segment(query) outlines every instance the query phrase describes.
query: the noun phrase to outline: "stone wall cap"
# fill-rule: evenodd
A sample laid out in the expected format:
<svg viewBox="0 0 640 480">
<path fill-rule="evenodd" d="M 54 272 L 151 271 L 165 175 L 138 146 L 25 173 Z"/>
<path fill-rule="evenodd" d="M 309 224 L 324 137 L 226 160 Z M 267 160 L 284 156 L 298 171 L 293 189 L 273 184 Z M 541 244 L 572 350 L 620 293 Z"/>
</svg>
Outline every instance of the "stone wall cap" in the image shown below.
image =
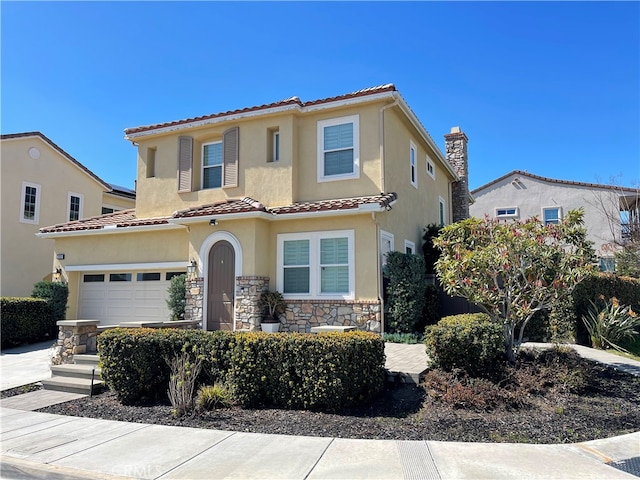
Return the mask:
<svg viewBox="0 0 640 480">
<path fill-rule="evenodd" d="M 55 323 L 59 326 L 85 326 L 96 325 L 100 324 L 100 320 L 60 320 Z"/>
</svg>

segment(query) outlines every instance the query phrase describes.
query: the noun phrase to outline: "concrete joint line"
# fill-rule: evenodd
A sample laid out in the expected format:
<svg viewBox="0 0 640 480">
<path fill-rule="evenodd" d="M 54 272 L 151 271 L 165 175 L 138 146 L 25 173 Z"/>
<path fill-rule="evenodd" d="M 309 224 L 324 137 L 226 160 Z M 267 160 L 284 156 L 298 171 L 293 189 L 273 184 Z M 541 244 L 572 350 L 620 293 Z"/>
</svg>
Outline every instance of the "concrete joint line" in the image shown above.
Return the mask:
<svg viewBox="0 0 640 480">
<path fill-rule="evenodd" d="M 316 467 L 325 454 L 328 449 L 332 444 L 335 440 L 335 438 L 331 438 L 330 442 L 328 443 L 317 459 L 311 467 L 305 476 L 303 480 L 306 480 Z"/>
<path fill-rule="evenodd" d="M 442 479 L 426 441 L 396 441 L 397 446 L 405 479 L 410 480 L 440 480 Z"/>
</svg>

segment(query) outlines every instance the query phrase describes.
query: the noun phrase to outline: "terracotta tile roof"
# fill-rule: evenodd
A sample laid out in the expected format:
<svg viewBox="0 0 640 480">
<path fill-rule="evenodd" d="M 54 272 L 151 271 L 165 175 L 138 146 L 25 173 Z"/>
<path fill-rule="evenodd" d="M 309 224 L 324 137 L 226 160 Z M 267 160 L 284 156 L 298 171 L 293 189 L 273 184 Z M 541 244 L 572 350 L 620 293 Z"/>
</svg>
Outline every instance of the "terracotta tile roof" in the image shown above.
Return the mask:
<svg viewBox="0 0 640 480">
<path fill-rule="evenodd" d="M 507 178 L 513 175 L 518 175 L 527 177 L 551 183 L 593 188 L 613 190 L 617 192 L 638 194 L 638 188 L 621 187 L 621 186 L 590 183 L 565 180 L 554 179 L 533 174 L 520 170 L 514 170 L 486 184 L 471 191 L 470 193 L 474 195 L 482 190 Z"/>
<path fill-rule="evenodd" d="M 107 214 L 55 225 L 41 228 L 39 233 L 52 233 L 78 231 L 98 230 L 107 227 L 113 227 L 117 228 L 139 226 L 167 224 L 170 217 L 161 217 L 142 219 L 135 218 L 135 209 L 128 209 Z"/>
<path fill-rule="evenodd" d="M 396 192 L 378 195 L 316 201 L 317 202 L 303 202 L 279 207 L 267 208 L 257 201 L 249 197 L 241 199 L 232 199 L 213 204 L 194 207 L 188 209 L 177 211 L 170 217 L 136 218 L 134 209 L 120 211 L 109 214 L 41 228 L 40 233 L 52 233 L 99 230 L 106 228 L 120 228 L 169 224 L 171 220 L 190 218 L 261 212 L 273 215 L 275 219 L 278 215 L 312 213 L 317 212 L 354 210 L 365 205 L 376 205 L 382 208 L 389 207 L 398 198 Z"/>
<path fill-rule="evenodd" d="M 42 133 L 37 131 L 31 132 L 24 132 L 12 134 L 4 134 L 0 135 L 0 140 L 7 140 L 19 138 L 38 137 L 51 146 L 54 150 L 58 151 L 61 155 L 69 160 L 73 164 L 79 168 L 92 178 L 103 186 L 107 190 L 112 188 L 109 184 L 105 182 L 81 163 L 61 148 Z"/>
<path fill-rule="evenodd" d="M 269 210 L 275 215 L 279 215 L 297 213 L 305 213 L 326 211 L 339 210 L 347 210 L 356 209 L 361 206 L 366 205 L 378 205 L 381 207 L 387 207 L 397 199 L 397 194 L 393 191 L 392 193 L 369 196 L 327 200 L 311 202 L 305 202 L 279 207 L 275 207 Z"/>
<path fill-rule="evenodd" d="M 296 96 L 287 99 L 272 103 L 223 112 L 180 120 L 130 128 L 125 129 L 125 135 L 129 135 L 164 128 L 187 124 L 197 122 L 239 114 L 264 110 L 292 105 L 296 105 L 303 107 L 362 97 L 385 92 L 396 91 L 395 85 L 391 84 L 386 84 L 380 86 L 367 88 L 346 94 L 307 102 L 303 102 Z"/>
<path fill-rule="evenodd" d="M 178 211 L 173 214 L 172 218 L 186 218 L 202 216 L 221 215 L 235 213 L 242 213 L 263 211 L 267 211 L 261 203 L 249 197 L 246 197 L 240 200 L 231 199 L 213 204 L 200 206 Z"/>
</svg>

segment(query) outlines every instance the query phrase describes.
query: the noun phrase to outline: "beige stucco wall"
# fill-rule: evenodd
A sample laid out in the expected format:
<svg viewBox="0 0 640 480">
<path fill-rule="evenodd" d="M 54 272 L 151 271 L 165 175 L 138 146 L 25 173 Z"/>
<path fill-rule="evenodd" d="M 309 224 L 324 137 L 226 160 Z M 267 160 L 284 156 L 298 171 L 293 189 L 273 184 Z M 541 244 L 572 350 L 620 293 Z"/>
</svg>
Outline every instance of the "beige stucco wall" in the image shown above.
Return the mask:
<svg viewBox="0 0 640 480">
<path fill-rule="evenodd" d="M 70 191 L 83 196 L 82 215 L 86 217 L 101 214 L 104 187 L 38 136 L 2 139 L 0 155 L 2 196 L 1 243 L 1 295 L 6 296 L 30 296 L 34 282 L 50 278 L 52 272 L 54 243 L 52 240 L 43 240 L 35 236 L 39 228 L 68 221 L 68 200 Z M 22 194 L 23 182 L 40 185 L 39 220 L 37 224 L 20 222 L 23 201 Z M 29 148 L 36 148 L 40 154 L 39 158 L 32 158 L 29 154 Z"/>
<path fill-rule="evenodd" d="M 118 195 L 113 194 L 108 192 L 103 193 L 102 205 L 114 208 L 114 206 L 116 210 L 123 210 L 130 209 L 135 207 L 135 199 L 132 199 Z"/>
</svg>

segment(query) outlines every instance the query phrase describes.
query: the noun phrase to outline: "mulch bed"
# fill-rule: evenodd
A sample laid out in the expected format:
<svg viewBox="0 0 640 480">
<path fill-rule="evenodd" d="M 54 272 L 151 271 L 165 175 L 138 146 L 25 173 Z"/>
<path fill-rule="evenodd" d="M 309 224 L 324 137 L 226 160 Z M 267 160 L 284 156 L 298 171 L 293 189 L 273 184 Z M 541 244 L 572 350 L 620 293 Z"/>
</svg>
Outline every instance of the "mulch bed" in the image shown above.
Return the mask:
<svg viewBox="0 0 640 480">
<path fill-rule="evenodd" d="M 433 383 L 420 386 L 389 384 L 377 399 L 369 405 L 351 408 L 337 414 L 298 410 L 224 408 L 174 419 L 171 414 L 172 407 L 167 403 L 133 406 L 120 405 L 113 393 L 108 391 L 102 394 L 44 408 L 41 412 L 132 422 L 260 433 L 368 439 L 425 440 L 480 442 L 561 443 L 578 442 L 620 435 L 640 430 L 640 378 L 582 359 L 574 358 L 565 373 L 581 372 L 588 383 L 575 390 L 576 379 L 571 375 L 560 380 L 547 378 L 552 368 L 542 368 L 534 362 L 520 366 L 515 388 L 509 392 L 510 401 L 502 402 L 494 398 L 493 393 L 482 392 L 466 397 L 460 394 L 469 391 L 453 388 L 454 395 L 438 393 L 439 386 Z"/>
</svg>

